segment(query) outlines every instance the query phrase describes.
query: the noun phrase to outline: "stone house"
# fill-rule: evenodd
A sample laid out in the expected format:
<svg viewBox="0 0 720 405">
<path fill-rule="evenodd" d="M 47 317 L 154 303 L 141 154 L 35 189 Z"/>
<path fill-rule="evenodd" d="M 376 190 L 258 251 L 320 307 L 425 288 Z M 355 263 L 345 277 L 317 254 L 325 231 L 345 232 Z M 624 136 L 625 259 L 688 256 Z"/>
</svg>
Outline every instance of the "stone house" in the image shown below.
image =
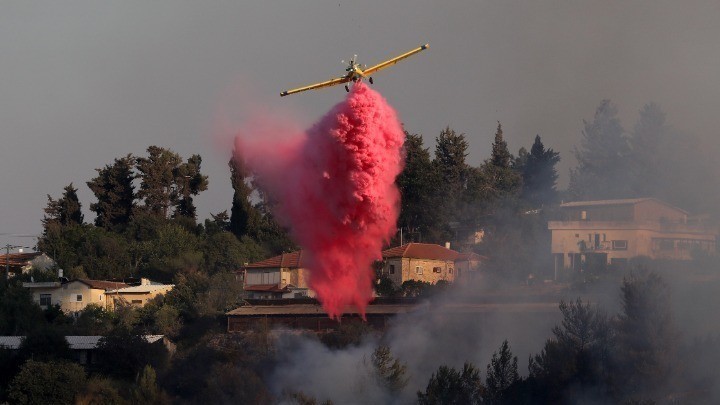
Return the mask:
<svg viewBox="0 0 720 405">
<path fill-rule="evenodd" d="M 396 288 L 400 287 L 403 282 L 410 280 L 425 282 L 434 284 L 440 281 L 452 282 L 465 276 L 469 277 L 480 269 L 485 257 L 472 253 L 460 253 L 445 246 L 435 244 L 415 243 L 408 243 L 401 246 L 388 249 L 382 252 L 383 260 L 381 275 L 388 277 Z"/>
</svg>

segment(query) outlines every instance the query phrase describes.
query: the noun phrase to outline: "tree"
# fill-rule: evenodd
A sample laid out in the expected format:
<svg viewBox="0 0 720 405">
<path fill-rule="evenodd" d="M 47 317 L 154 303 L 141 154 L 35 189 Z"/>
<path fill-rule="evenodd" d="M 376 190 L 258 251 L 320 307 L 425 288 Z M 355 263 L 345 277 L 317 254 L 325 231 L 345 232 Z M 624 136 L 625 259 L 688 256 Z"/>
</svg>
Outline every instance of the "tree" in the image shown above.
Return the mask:
<svg viewBox="0 0 720 405">
<path fill-rule="evenodd" d="M 568 386 L 575 386 L 577 392 L 584 390 L 593 391 L 595 396 L 600 397 L 607 394 L 607 385 L 611 372 L 610 352 L 613 345 L 613 332 L 607 316 L 597 307 L 578 299 L 573 302 L 561 301 L 559 307 L 563 317 L 561 324 L 553 328 L 553 338 L 548 340 L 540 354 L 530 358 L 529 369 L 531 378 L 542 393 L 541 397 L 550 402 L 557 402 Z"/>
<path fill-rule="evenodd" d="M 167 399 L 164 396 L 157 384 L 156 377 L 156 373 L 152 366 L 146 365 L 136 379 L 136 384 L 131 391 L 133 404 L 142 405 L 151 405 L 168 403 Z"/>
<path fill-rule="evenodd" d="M 124 157 L 115 160 L 113 165 L 107 165 L 101 169 L 96 169 L 99 175 L 86 183 L 94 194 L 98 201 L 90 205 L 90 210 L 96 213 L 95 225 L 110 230 L 119 230 L 129 223 L 135 207 L 135 193 L 133 181 L 137 176 L 134 172 L 135 158 L 129 154 Z"/>
<path fill-rule="evenodd" d="M 660 394 L 660 388 L 676 367 L 679 338 L 679 333 L 674 323 L 670 304 L 669 287 L 656 273 L 649 272 L 641 275 L 633 275 L 623 280 L 622 293 L 622 311 L 618 318 L 617 332 L 618 336 L 617 365 L 618 381 L 625 387 L 626 394 Z"/>
<path fill-rule="evenodd" d="M 380 345 L 374 351 L 371 358 L 379 383 L 383 387 L 392 395 L 396 395 L 404 389 L 408 382 L 407 371 L 407 366 L 403 364 L 397 359 L 393 357 L 388 346 Z"/>
<path fill-rule="evenodd" d="M 435 157 L 433 161 L 439 180 L 436 193 L 442 197 L 435 209 L 440 212 L 440 220 L 446 224 L 453 222 L 457 223 L 461 218 L 463 195 L 466 188 L 468 169 L 466 162 L 468 144 L 463 133 L 458 134 L 447 126 L 436 139 Z M 446 229 L 444 237 L 452 236 L 450 232 Z"/>
<path fill-rule="evenodd" d="M 517 369 L 517 357 L 512 355 L 509 345 L 507 340 L 503 340 L 499 352 L 494 352 L 491 361 L 487 366 L 487 373 L 485 386 L 486 390 L 486 398 L 492 403 L 501 403 L 506 396 L 505 392 L 516 382 L 520 379 Z"/>
<path fill-rule="evenodd" d="M 639 113 L 639 117 L 629 142 L 632 149 L 633 175 L 633 189 L 636 195 L 661 197 L 661 190 L 669 185 L 665 184 L 668 179 L 663 176 L 663 163 L 668 164 L 664 160 L 666 153 L 667 143 L 671 135 L 671 129 L 666 123 L 666 115 L 656 103 L 650 103 L 643 106 Z"/>
<path fill-rule="evenodd" d="M 149 157 L 137 158 L 137 168 L 140 173 L 141 185 L 137 196 L 144 200 L 144 210 L 148 212 L 165 218 L 169 217 L 172 209 L 174 208 L 173 217 L 186 217 L 195 220 L 195 209 L 192 197 L 207 189 L 208 183 L 207 176 L 200 174 L 201 159 L 200 155 L 192 155 L 187 162 L 183 162 L 181 157 L 173 151 L 155 146 L 150 146 L 147 150 Z"/>
<path fill-rule="evenodd" d="M 72 183 L 64 188 L 64 193 L 60 199 L 55 200 L 48 194 L 48 206 L 44 209 L 45 216 L 42 222 L 47 233 L 49 227 L 57 226 L 58 227 L 67 227 L 75 225 L 81 225 L 83 222 L 83 215 L 81 211 L 81 204 L 77 196 L 77 192 Z"/>
<path fill-rule="evenodd" d="M 531 152 L 524 157 L 523 161 L 518 162 L 522 175 L 523 183 L 521 195 L 523 199 L 529 203 L 532 207 L 539 207 L 556 202 L 557 198 L 556 182 L 558 177 L 555 166 L 560 160 L 559 153 L 555 152 L 551 149 L 545 149 L 543 144 L 539 135 L 536 135 L 534 142 L 531 148 Z"/>
<path fill-rule="evenodd" d="M 251 202 L 251 196 L 253 189 L 247 179 L 251 177 L 251 174 L 240 156 L 232 157 L 228 164 L 230 168 L 231 176 L 231 183 L 234 191 L 230 219 L 230 230 L 236 237 L 240 238 L 246 235 L 256 239 L 259 232 L 259 228 L 260 215 Z"/>
<path fill-rule="evenodd" d="M 431 377 L 424 393 L 419 390 L 417 393 L 419 405 L 473 405 L 482 403 L 483 399 L 484 389 L 480 377 L 479 372 L 471 363 L 465 363 L 462 372 L 459 372 L 453 368 L 442 366 Z"/>
<path fill-rule="evenodd" d="M 429 149 L 423 147 L 423 140 L 421 135 L 411 134 L 405 131 L 406 138 L 403 148 L 405 163 L 403 170 L 396 179 L 396 183 L 401 194 L 401 206 L 398 222 L 398 226 L 406 232 L 408 241 L 440 241 L 440 233 L 439 212 L 436 207 L 440 202 L 439 195 L 436 191 L 440 184 L 438 174 L 434 169 L 430 156 Z"/>
<path fill-rule="evenodd" d="M 633 196 L 630 185 L 629 174 L 631 169 L 629 161 L 630 153 L 630 148 L 626 134 L 617 116 L 618 110 L 609 100 L 603 100 L 597 109 L 592 122 L 583 121 L 584 125 L 580 148 L 575 148 L 575 156 L 579 164 L 571 173 L 569 190 L 575 199 L 598 199 L 627 198 Z"/>
<path fill-rule="evenodd" d="M 152 345 L 146 341 L 144 337 L 124 326 L 120 325 L 108 334 L 100 339 L 97 350 L 100 359 L 99 368 L 107 375 L 116 377 L 131 381 L 137 376 L 146 365 L 151 365 L 155 369 L 164 366 L 167 359 L 167 352 L 163 346 Z"/>
<path fill-rule="evenodd" d="M 181 217 L 190 218 L 194 221 L 196 218 L 196 210 L 192 198 L 208 188 L 208 176 L 200 174 L 201 163 L 202 161 L 201 156 L 196 154 L 191 156 L 186 163 L 181 164 L 175 171 L 176 183 L 175 195 L 173 198 L 176 202 L 176 209 L 172 217 Z"/>
<path fill-rule="evenodd" d="M 83 368 L 76 364 L 63 361 L 40 362 L 33 360 L 29 360 L 22 366 L 20 371 L 12 381 L 9 391 L 9 399 L 16 404 L 34 404 L 49 403 L 66 404 L 73 403 L 76 395 L 84 385 L 86 377 Z"/>
</svg>

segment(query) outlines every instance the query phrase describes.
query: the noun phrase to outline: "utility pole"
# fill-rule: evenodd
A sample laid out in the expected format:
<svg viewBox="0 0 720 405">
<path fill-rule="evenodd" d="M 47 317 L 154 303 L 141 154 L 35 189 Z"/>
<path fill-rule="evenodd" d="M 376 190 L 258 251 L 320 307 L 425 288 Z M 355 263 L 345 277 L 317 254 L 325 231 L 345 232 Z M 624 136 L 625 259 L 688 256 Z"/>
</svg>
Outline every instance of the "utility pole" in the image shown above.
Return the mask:
<svg viewBox="0 0 720 405">
<path fill-rule="evenodd" d="M 4 246 L 6 250 L 5 260 L 5 264 L 6 276 L 5 278 L 6 282 L 9 281 L 9 264 L 10 260 L 9 256 L 10 252 L 10 249 L 19 248 L 21 248 L 19 253 L 22 253 L 22 250 L 23 246 L 17 246 L 9 244 L 7 244 Z"/>
</svg>

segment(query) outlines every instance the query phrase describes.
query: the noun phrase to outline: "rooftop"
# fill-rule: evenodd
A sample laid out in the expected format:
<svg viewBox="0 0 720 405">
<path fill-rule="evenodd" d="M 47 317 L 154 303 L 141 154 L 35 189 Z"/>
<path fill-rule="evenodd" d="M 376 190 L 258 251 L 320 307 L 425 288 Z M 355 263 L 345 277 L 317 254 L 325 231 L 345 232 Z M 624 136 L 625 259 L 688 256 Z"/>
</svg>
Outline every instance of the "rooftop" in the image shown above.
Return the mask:
<svg viewBox="0 0 720 405">
<path fill-rule="evenodd" d="M 654 198 L 648 197 L 643 198 L 621 199 L 605 200 L 583 201 L 568 202 L 560 204 L 561 208 L 581 207 L 598 206 L 623 205 L 632 205 L 647 201 L 654 201 L 661 204 L 669 207 L 686 213 L 685 211 L 679 208 L 673 206 L 661 200 Z"/>
<path fill-rule="evenodd" d="M 306 266 L 302 250 L 301 250 L 289 253 L 284 253 L 280 255 L 244 266 L 246 268 L 296 268 L 302 268 Z"/>
<path fill-rule="evenodd" d="M 401 246 L 388 249 L 382 252 L 383 258 L 411 258 L 437 260 L 455 260 L 459 257 L 460 253 L 452 249 L 448 249 L 443 246 L 435 244 L 415 243 L 408 243 Z"/>
</svg>

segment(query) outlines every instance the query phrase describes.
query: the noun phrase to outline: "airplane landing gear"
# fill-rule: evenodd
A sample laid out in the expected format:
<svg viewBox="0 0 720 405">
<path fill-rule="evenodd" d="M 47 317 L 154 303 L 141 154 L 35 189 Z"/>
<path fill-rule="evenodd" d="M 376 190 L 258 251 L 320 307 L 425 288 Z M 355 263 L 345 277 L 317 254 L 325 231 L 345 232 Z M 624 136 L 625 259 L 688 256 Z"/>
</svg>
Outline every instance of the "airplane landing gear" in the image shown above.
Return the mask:
<svg viewBox="0 0 720 405">
<path fill-rule="evenodd" d="M 369 77 L 369 81 L 371 85 L 372 84 L 375 82 L 373 82 L 373 78 L 371 77 Z"/>
<path fill-rule="evenodd" d="M 348 86 L 347 85 L 344 86 L 347 93 L 348 92 L 350 91 Z"/>
</svg>

